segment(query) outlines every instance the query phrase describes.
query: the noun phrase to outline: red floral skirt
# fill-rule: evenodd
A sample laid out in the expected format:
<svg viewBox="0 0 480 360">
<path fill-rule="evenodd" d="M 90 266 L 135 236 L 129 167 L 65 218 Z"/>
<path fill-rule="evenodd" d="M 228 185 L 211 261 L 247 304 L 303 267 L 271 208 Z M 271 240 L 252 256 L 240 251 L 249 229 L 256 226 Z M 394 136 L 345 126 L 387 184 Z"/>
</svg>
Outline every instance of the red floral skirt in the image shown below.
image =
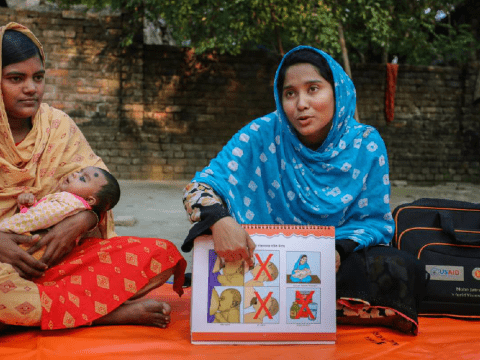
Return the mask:
<svg viewBox="0 0 480 360">
<path fill-rule="evenodd" d="M 111 312 L 142 289 L 152 278 L 169 269 L 174 268 L 174 289 L 179 295 L 183 294 L 184 273 L 186 266 L 186 262 L 175 246 L 167 240 L 152 238 L 143 238 L 124 236 L 107 239 L 90 238 L 85 240 L 83 244 L 77 247 L 59 264 L 47 270 L 43 276 L 35 281 L 39 289 L 42 306 L 42 316 L 41 325 L 42 329 L 59 329 L 77 327 L 89 324 L 93 321 Z"/>
</svg>

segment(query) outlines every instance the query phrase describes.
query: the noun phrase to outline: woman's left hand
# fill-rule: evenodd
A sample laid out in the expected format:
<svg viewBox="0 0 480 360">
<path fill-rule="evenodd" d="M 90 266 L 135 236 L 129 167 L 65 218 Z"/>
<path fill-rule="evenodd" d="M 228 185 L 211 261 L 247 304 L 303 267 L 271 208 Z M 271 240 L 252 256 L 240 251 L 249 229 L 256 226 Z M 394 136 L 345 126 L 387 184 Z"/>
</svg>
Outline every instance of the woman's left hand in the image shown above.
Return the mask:
<svg viewBox="0 0 480 360">
<path fill-rule="evenodd" d="M 96 218 L 90 211 L 83 211 L 63 220 L 49 230 L 38 243 L 30 248 L 27 252 L 32 254 L 46 245 L 47 246 L 44 254 L 41 259 L 42 262 L 46 263 L 49 267 L 59 262 L 64 257 L 70 253 L 75 246 L 78 238 L 95 226 Z"/>
<path fill-rule="evenodd" d="M 338 271 L 340 266 L 341 260 L 339 252 L 336 249 L 335 254 L 335 268 L 337 274 Z"/>
</svg>

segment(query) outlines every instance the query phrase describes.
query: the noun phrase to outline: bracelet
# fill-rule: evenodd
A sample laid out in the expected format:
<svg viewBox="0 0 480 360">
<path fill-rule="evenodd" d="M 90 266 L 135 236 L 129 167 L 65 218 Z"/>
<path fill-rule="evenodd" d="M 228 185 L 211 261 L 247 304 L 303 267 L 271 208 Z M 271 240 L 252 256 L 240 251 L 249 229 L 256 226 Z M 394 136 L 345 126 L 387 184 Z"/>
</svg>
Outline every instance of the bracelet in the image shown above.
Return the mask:
<svg viewBox="0 0 480 360">
<path fill-rule="evenodd" d="M 95 211 L 91 210 L 86 210 L 89 212 L 93 213 L 95 216 L 97 221 L 95 225 L 89 230 L 86 232 L 90 232 L 96 229 L 100 221 L 99 217 L 98 216 Z M 76 242 L 76 246 L 78 246 L 83 237 L 82 235 L 78 237 L 75 242 Z"/>
<path fill-rule="evenodd" d="M 96 223 L 92 228 L 87 231 L 88 232 L 90 232 L 96 229 L 100 221 L 100 219 L 96 212 L 92 210 L 86 210 L 89 212 L 93 213 L 95 215 L 96 219 Z"/>
</svg>

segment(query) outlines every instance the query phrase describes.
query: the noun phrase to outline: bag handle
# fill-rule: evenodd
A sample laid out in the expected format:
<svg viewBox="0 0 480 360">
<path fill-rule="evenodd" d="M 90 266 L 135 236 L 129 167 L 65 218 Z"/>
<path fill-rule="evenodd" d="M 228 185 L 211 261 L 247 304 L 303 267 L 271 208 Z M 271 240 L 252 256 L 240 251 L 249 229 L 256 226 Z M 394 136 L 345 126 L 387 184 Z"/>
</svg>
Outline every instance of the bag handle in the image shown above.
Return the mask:
<svg viewBox="0 0 480 360">
<path fill-rule="evenodd" d="M 439 216 L 440 226 L 445 233 L 451 238 L 453 242 L 461 244 L 474 245 L 480 245 L 480 233 L 476 235 L 474 239 L 468 236 L 470 234 L 460 234 L 455 232 L 453 218 L 449 212 L 445 211 L 439 211 L 438 214 Z M 480 232 L 480 228 L 478 231 Z"/>
</svg>

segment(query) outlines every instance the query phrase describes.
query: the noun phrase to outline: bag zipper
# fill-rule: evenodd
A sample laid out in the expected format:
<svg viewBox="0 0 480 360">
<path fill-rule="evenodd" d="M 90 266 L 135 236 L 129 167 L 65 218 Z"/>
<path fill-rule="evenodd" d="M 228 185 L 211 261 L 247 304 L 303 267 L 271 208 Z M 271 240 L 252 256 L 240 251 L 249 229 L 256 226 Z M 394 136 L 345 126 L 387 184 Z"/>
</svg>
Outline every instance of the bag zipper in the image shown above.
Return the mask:
<svg viewBox="0 0 480 360">
<path fill-rule="evenodd" d="M 436 210 L 440 210 L 457 211 L 480 212 L 480 209 L 455 208 L 443 208 L 439 207 L 419 206 L 406 206 L 404 207 L 399 209 L 395 215 L 394 222 L 395 220 L 395 224 L 397 224 L 399 215 L 403 210 L 410 209 L 415 209 Z M 395 230 L 395 238 L 399 240 L 398 232 L 398 228 L 396 225 Z"/>
<path fill-rule="evenodd" d="M 472 245 L 463 245 L 444 243 L 431 243 L 424 245 L 418 252 L 418 256 L 416 257 L 420 260 L 423 249 L 424 251 L 427 247 L 432 246 L 445 246 L 465 248 L 480 248 L 480 246 Z"/>
<path fill-rule="evenodd" d="M 444 230 L 440 228 L 422 227 L 413 227 L 415 228 L 410 228 L 403 231 L 400 235 L 397 242 L 397 248 L 401 250 L 401 242 L 403 235 L 411 231 L 418 230 L 438 231 L 442 232 Z M 423 250 L 427 247 L 431 245 L 441 245 L 457 247 L 480 248 L 480 246 L 476 245 L 455 244 L 445 243 L 429 243 L 425 245 L 418 251 L 418 255 L 417 258 L 420 259 L 420 255 Z M 480 237 L 480 231 L 466 230 L 454 230 L 455 232 L 462 233 L 478 234 Z"/>
</svg>

